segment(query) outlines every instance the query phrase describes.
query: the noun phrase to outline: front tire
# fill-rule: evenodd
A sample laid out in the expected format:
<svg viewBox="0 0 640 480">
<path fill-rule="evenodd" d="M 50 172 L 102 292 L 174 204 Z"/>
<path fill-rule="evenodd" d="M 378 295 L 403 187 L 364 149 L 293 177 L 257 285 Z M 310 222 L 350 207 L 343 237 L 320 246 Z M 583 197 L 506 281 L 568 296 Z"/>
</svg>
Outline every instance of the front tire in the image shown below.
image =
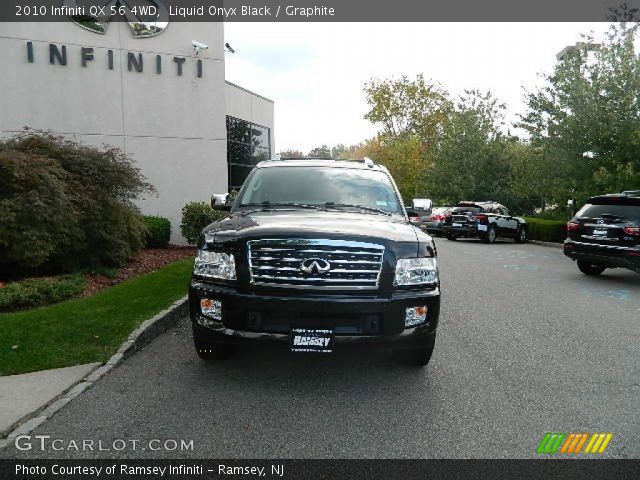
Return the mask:
<svg viewBox="0 0 640 480">
<path fill-rule="evenodd" d="M 425 347 L 408 349 L 396 349 L 392 351 L 392 356 L 397 362 L 405 365 L 422 366 L 426 366 L 429 362 L 433 353 L 435 345 L 435 333 L 434 333 Z"/>
<path fill-rule="evenodd" d="M 197 355 L 204 360 L 222 360 L 227 358 L 232 355 L 235 351 L 234 345 L 211 341 L 194 325 L 193 330 L 193 335 L 194 345 Z"/>
<path fill-rule="evenodd" d="M 599 275 L 606 269 L 606 267 L 599 265 L 589 263 L 584 261 L 578 260 L 577 265 L 580 271 L 586 275 L 594 276 Z"/>
<path fill-rule="evenodd" d="M 496 230 L 494 226 L 490 226 L 486 234 L 482 236 L 481 240 L 482 240 L 483 243 L 491 244 L 495 243 L 496 237 Z"/>
<path fill-rule="evenodd" d="M 525 243 L 528 241 L 526 229 L 524 226 L 520 226 L 522 227 L 519 227 L 515 237 L 514 238 L 514 239 L 516 243 Z"/>
<path fill-rule="evenodd" d="M 455 241 L 458 237 L 452 234 L 448 233 L 446 235 L 446 239 L 451 241 Z"/>
</svg>

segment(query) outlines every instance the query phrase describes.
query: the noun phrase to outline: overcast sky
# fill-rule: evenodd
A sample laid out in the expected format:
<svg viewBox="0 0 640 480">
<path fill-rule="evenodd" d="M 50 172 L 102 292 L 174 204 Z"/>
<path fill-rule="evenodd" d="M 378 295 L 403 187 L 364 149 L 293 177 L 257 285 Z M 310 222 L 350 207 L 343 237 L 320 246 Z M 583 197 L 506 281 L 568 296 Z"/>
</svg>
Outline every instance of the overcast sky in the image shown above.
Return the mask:
<svg viewBox="0 0 640 480">
<path fill-rule="evenodd" d="M 299 149 L 305 152 L 319 145 L 354 144 L 373 136 L 377 129 L 363 118 L 367 107 L 362 91 L 363 83 L 373 77 L 381 79 L 420 73 L 438 82 L 454 95 L 466 89 L 490 89 L 507 107 L 509 120 L 524 111 L 523 88 L 532 89 L 541 84 L 539 73 L 550 72 L 556 60 L 555 55 L 566 46 L 580 41 L 580 34 L 592 31 L 599 35 L 606 30 L 607 24 L 587 23 L 307 23 L 231 23 L 225 23 L 225 40 L 236 50 L 235 54 L 226 53 L 226 79 L 275 100 L 275 134 L 276 150 Z"/>
</svg>

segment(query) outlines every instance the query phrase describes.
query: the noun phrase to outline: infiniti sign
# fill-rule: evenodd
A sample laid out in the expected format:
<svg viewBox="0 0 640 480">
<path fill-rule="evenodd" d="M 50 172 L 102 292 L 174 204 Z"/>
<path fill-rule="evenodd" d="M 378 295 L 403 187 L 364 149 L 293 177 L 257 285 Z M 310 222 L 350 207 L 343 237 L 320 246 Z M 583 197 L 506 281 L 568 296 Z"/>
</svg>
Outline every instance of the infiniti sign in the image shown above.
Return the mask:
<svg viewBox="0 0 640 480">
<path fill-rule="evenodd" d="M 322 274 L 328 272 L 331 268 L 331 264 L 327 260 L 319 258 L 311 258 L 309 259 L 305 259 L 301 262 L 300 266 L 300 270 L 305 273 L 311 273 Z"/>
</svg>

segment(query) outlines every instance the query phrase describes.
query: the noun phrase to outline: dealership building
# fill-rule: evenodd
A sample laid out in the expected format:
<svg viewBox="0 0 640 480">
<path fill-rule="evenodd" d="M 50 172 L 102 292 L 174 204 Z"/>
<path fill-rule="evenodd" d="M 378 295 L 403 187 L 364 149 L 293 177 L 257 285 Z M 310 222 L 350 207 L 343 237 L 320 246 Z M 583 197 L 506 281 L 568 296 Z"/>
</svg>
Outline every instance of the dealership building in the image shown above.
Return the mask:
<svg viewBox="0 0 640 480">
<path fill-rule="evenodd" d="M 90 145 L 118 147 L 134 159 L 149 182 L 157 188 L 157 194 L 140 200 L 138 204 L 143 213 L 168 217 L 172 224 L 172 243 L 183 243 L 179 229 L 182 207 L 190 201 L 208 201 L 212 193 L 224 192 L 240 185 L 256 162 L 271 157 L 274 152 L 274 102 L 225 80 L 223 23 L 181 22 L 149 24 L 122 22 L 78 22 L 71 20 L 67 22 L 46 22 L 0 23 L 0 56 L 2 63 L 0 82 L 0 134 L 4 137 L 15 135 L 27 127 L 59 133 Z"/>
</svg>

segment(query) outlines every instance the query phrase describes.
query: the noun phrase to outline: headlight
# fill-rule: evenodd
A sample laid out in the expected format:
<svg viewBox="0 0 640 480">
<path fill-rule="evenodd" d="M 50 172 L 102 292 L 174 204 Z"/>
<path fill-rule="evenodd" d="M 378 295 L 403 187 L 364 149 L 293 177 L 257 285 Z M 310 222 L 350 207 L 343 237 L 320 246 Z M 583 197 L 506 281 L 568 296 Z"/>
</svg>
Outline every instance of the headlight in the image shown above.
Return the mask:
<svg viewBox="0 0 640 480">
<path fill-rule="evenodd" d="M 409 285 L 434 284 L 438 283 L 438 271 L 436 259 L 431 257 L 426 257 L 422 258 L 418 258 L 400 259 L 397 261 L 394 285 L 398 286 Z"/>
<path fill-rule="evenodd" d="M 194 274 L 205 277 L 222 279 L 227 280 L 236 280 L 235 260 L 233 255 L 224 253 L 214 252 L 203 250 L 198 250 L 195 261 L 194 270 Z"/>
</svg>

